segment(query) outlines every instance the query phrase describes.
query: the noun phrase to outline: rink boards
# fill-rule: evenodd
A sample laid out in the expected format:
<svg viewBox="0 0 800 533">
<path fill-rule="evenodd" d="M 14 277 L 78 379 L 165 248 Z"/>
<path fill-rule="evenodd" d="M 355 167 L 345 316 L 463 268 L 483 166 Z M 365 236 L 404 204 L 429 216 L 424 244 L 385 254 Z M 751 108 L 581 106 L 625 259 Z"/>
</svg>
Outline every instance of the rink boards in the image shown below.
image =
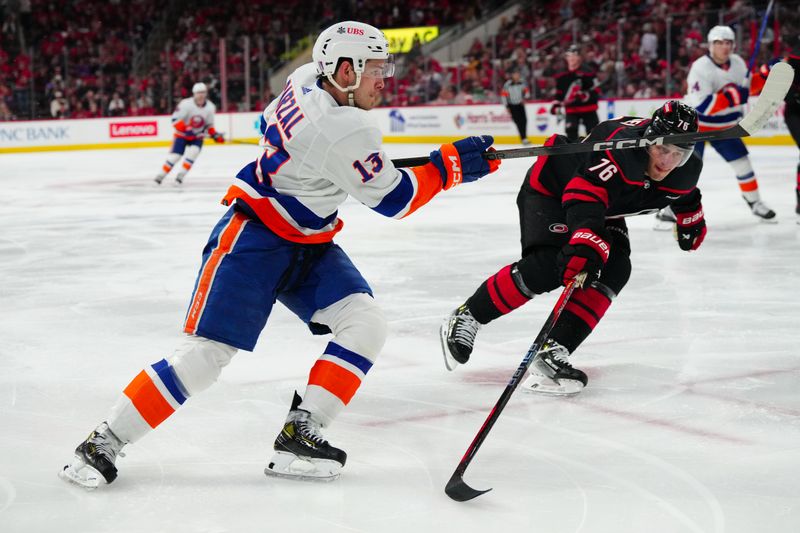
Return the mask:
<svg viewBox="0 0 800 533">
<path fill-rule="evenodd" d="M 173 141 L 170 115 L 160 116 L 5 122 L 0 123 L 0 153 L 167 146 Z M 519 143 L 517 130 L 504 106 L 497 104 L 473 104 L 468 105 L 411 106 L 407 107 L 382 107 L 370 111 L 382 130 L 386 143 L 442 143 L 473 135 L 493 134 L 497 143 Z M 235 142 L 254 143 L 258 141 L 260 113 L 217 113 L 215 127 L 224 133 L 227 139 Z M 550 114 L 550 101 L 527 102 L 528 136 L 533 143 L 540 144 L 551 134 L 564 132 L 564 118 Z M 648 116 L 663 103 L 664 99 L 601 100 L 598 112 L 603 119 L 623 115 L 636 116 Z M 782 105 L 761 132 L 745 140 L 749 144 L 786 145 L 793 144 L 784 120 Z M 758 99 L 754 96 L 748 105 L 752 105 Z"/>
</svg>

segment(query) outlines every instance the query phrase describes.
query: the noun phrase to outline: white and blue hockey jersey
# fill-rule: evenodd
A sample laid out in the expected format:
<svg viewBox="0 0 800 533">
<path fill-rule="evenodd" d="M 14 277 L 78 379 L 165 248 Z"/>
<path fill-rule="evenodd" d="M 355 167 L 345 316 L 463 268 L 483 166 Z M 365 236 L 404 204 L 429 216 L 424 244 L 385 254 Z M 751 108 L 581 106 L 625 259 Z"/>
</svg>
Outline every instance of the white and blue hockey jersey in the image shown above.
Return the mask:
<svg viewBox="0 0 800 533">
<path fill-rule="evenodd" d="M 261 123 L 263 154 L 239 172 L 223 200 L 226 205 L 235 203 L 244 211 L 262 222 L 278 235 L 293 242 L 310 243 L 329 242 L 344 224 L 337 216 L 337 209 L 349 195 L 386 217 L 402 218 L 426 203 L 443 188 L 442 180 L 438 172 L 428 166 L 396 169 L 382 148 L 382 133 L 367 112 L 358 108 L 339 105 L 318 81 L 314 64 L 306 64 L 290 75 L 283 91 L 263 112 Z"/>
<path fill-rule="evenodd" d="M 208 99 L 203 106 L 198 106 L 194 99 L 190 97 L 181 100 L 178 105 L 171 118 L 175 136 L 189 140 L 202 139 L 206 134 L 215 135 L 214 123 L 216 106 Z"/>
<path fill-rule="evenodd" d="M 749 88 L 749 80 L 747 76 L 747 67 L 743 59 L 738 54 L 731 54 L 728 61 L 721 65 L 714 62 L 708 53 L 695 61 L 690 68 L 687 80 L 688 92 L 683 101 L 698 111 L 699 131 L 707 131 L 732 127 L 741 120 Z"/>
</svg>

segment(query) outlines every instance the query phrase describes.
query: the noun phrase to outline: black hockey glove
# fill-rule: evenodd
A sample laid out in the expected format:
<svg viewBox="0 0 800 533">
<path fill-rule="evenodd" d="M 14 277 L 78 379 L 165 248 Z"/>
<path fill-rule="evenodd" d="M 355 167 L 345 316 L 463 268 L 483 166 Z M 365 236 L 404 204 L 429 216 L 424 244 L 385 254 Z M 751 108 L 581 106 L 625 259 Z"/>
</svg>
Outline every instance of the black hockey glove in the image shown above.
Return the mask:
<svg viewBox="0 0 800 533">
<path fill-rule="evenodd" d="M 596 232 L 588 228 L 579 228 L 572 235 L 569 242 L 559 252 L 557 258 L 557 266 L 560 277 L 564 286 L 580 272 L 586 272 L 587 276 L 583 286 L 587 286 L 598 279 L 610 253 L 610 240 L 605 229 Z"/>
<path fill-rule="evenodd" d="M 676 216 L 675 235 L 677 241 L 681 249 L 685 251 L 692 251 L 697 249 L 703 241 L 707 232 L 702 205 L 698 202 L 696 206 L 690 211 L 679 212 L 673 207 Z"/>
</svg>

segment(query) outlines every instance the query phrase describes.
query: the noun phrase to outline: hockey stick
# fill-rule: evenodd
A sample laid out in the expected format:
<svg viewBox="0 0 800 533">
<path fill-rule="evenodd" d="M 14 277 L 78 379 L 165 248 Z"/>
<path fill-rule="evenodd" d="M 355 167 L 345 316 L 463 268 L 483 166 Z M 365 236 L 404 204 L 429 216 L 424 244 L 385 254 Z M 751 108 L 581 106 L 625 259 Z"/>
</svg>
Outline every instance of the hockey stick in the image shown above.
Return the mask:
<svg viewBox="0 0 800 533">
<path fill-rule="evenodd" d="M 708 141 L 713 141 L 750 136 L 760 130 L 779 107 L 791 85 L 794 74 L 793 68 L 786 63 L 777 63 L 771 70 L 758 101 L 744 118 L 736 125 L 722 130 L 643 137 L 639 139 L 626 139 L 589 143 L 585 142 L 494 151 L 484 153 L 484 159 L 507 159 L 539 156 L 544 155 L 559 155 L 612 150 L 641 148 L 653 145 L 670 144 L 687 144 Z M 426 156 L 391 160 L 396 167 L 409 167 L 423 165 L 429 162 L 430 158 Z"/>
<path fill-rule="evenodd" d="M 561 314 L 575 287 L 582 285 L 586 277 L 586 273 L 581 273 L 567 283 L 548 318 L 500 397 L 465 453 L 445 487 L 445 492 L 451 499 L 461 502 L 470 500 L 490 490 L 477 490 L 467 485 L 463 478 L 465 471 L 503 410 L 531 364 L 535 356 L 548 337 L 553 327 Z"/>
<path fill-rule="evenodd" d="M 248 141 L 233 139 L 230 140 L 229 143 L 234 144 L 241 144 L 246 145 L 257 146 L 260 144 L 257 142 Z"/>
<path fill-rule="evenodd" d="M 767 24 L 769 16 L 773 6 L 774 0 L 770 0 L 770 1 L 764 14 L 756 41 L 754 44 L 754 49 L 748 62 L 747 75 L 749 78 L 756 59 L 760 51 L 761 40 Z"/>
</svg>

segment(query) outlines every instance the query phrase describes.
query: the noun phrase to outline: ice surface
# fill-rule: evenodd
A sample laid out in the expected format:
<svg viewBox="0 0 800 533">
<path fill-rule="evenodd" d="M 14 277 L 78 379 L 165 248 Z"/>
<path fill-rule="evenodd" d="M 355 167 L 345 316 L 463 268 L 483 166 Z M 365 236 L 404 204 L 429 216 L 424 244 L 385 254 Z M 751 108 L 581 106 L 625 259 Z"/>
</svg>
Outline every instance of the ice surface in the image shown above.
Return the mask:
<svg viewBox="0 0 800 533">
<path fill-rule="evenodd" d="M 544 295 L 480 331 L 473 361 L 451 373 L 444 370 L 437 333 L 439 322 L 489 275 L 518 257 L 518 232 L 515 196 L 530 159 L 508 160 L 497 175 L 443 194 L 406 221 L 387 220 L 352 201 L 339 211 L 346 225 L 338 240 L 369 280 L 390 321 L 390 339 L 363 387 L 325 436 L 350 454 L 341 479 L 327 485 L 266 478 L 262 472 L 295 388 L 303 390 L 307 373 L 327 339 L 308 335 L 305 325 L 278 305 L 253 353 L 239 352 L 216 385 L 191 400 L 159 429 L 126 450 L 117 482 L 93 493 L 66 484 L 55 476 L 76 445 L 100 422 L 123 387 L 144 367 L 170 354 L 181 338 L 181 324 L 207 235 L 225 209 L 218 203 L 232 175 L 255 156 L 256 147 L 207 146 L 182 188 L 151 183 L 167 150 L 154 149 L 1 155 L 0 163 L 0 532 L 197 532 L 290 531 L 394 532 L 483 531 L 701 533 L 800 532 L 800 358 L 797 350 L 800 315 L 800 227 L 794 221 L 796 147 L 752 147 L 753 160 L 765 202 L 778 212 L 778 225 L 761 224 L 747 211 L 730 168 L 710 149 L 701 182 L 709 234 L 698 252 L 681 252 L 669 232 L 652 232 L 652 216 L 630 219 L 633 275 L 599 327 L 572 360 L 590 376 L 589 388 L 575 398 L 545 398 L 517 391 L 464 477 L 473 487 L 495 489 L 470 503 L 453 503 L 443 492 L 444 485 L 550 311 L 557 295 Z M 427 154 L 431 146 L 397 145 L 387 147 L 395 158 Z"/>
</svg>

